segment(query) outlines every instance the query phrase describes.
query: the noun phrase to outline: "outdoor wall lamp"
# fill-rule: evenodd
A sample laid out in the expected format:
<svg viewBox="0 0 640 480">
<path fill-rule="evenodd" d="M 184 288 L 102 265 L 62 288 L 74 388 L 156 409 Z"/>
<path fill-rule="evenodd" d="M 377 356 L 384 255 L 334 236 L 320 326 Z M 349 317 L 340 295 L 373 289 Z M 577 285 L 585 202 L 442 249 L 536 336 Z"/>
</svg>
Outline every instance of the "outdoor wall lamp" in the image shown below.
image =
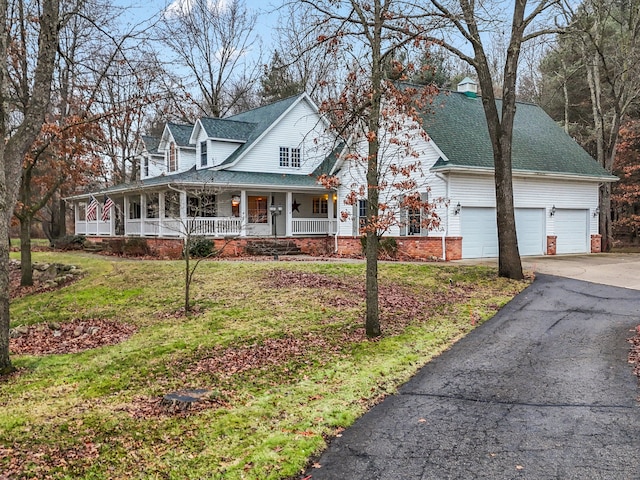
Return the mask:
<svg viewBox="0 0 640 480">
<path fill-rule="evenodd" d="M 458 202 L 454 209 L 454 215 L 456 215 L 460 214 L 461 210 L 461 206 L 460 202 Z"/>
<path fill-rule="evenodd" d="M 599 207 L 596 207 L 593 214 L 593 217 L 597 217 L 599 215 L 599 211 L 600 211 Z"/>
<path fill-rule="evenodd" d="M 237 195 L 233 195 L 231 199 L 232 206 L 237 206 L 240 204 L 241 198 L 241 197 Z"/>
<path fill-rule="evenodd" d="M 556 209 L 555 205 L 553 205 L 550 210 L 550 216 L 554 216 L 556 211 Z"/>
<path fill-rule="evenodd" d="M 269 210 L 272 215 L 278 215 L 282 213 L 283 209 L 282 205 L 277 205 L 277 206 L 272 204 L 272 205 L 269 206 Z"/>
</svg>

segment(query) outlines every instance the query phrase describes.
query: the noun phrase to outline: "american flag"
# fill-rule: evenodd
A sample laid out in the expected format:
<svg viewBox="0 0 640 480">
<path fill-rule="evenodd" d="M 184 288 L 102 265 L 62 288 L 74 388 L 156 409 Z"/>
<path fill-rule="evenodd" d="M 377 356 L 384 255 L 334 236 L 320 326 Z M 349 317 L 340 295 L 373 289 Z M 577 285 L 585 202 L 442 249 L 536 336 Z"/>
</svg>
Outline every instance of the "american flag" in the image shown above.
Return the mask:
<svg viewBox="0 0 640 480">
<path fill-rule="evenodd" d="M 103 206 L 101 218 L 102 221 L 106 221 L 110 219 L 110 212 L 111 208 L 114 204 L 113 200 L 105 194 L 103 201 Z"/>
<path fill-rule="evenodd" d="M 98 202 L 94 196 L 92 194 L 91 199 L 91 200 L 87 207 L 86 214 L 86 219 L 90 221 L 93 221 L 97 219 L 97 212 Z"/>
</svg>

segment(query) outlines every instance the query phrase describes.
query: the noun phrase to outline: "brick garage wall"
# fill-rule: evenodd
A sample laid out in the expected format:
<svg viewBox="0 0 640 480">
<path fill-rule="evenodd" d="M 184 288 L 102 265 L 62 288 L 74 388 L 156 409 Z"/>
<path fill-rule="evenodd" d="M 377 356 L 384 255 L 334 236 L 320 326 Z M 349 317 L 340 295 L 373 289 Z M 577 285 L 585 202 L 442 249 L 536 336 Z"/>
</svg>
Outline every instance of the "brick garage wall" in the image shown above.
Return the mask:
<svg viewBox="0 0 640 480">
<path fill-rule="evenodd" d="M 398 246 L 398 253 L 401 258 L 406 259 L 429 260 L 443 258 L 443 243 L 441 237 L 396 237 L 396 241 Z M 445 237 L 446 260 L 458 260 L 462 258 L 461 252 L 462 250 L 462 237 Z"/>
<path fill-rule="evenodd" d="M 441 237 L 395 237 L 396 243 L 398 247 L 398 258 L 406 260 L 426 260 L 441 259 L 443 255 L 442 250 L 442 241 Z M 362 257 L 363 255 L 361 242 L 359 237 L 339 237 L 338 242 L 338 250 L 337 255 L 351 257 Z M 462 258 L 462 237 L 445 237 L 446 260 L 458 260 Z"/>
<path fill-rule="evenodd" d="M 549 255 L 556 255 L 556 248 L 557 236 L 549 235 L 547 237 L 547 247 L 546 254 Z"/>
</svg>

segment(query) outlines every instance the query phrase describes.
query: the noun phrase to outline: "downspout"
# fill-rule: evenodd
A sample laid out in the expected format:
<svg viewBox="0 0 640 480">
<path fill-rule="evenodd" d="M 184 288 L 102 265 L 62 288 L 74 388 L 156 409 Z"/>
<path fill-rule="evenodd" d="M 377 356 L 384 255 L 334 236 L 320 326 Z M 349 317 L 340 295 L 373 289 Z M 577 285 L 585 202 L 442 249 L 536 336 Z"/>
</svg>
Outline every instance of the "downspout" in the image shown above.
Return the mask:
<svg viewBox="0 0 640 480">
<path fill-rule="evenodd" d="M 336 200 L 336 205 L 334 210 L 334 214 L 336 218 L 336 228 L 334 236 L 334 254 L 337 254 L 339 249 L 338 245 L 339 225 L 338 205 L 338 201 L 339 197 L 337 188 L 336 190 L 335 188 Z"/>
<path fill-rule="evenodd" d="M 448 237 L 449 217 L 449 210 L 448 205 L 446 205 L 445 228 L 444 234 L 442 237 L 442 260 L 446 262 L 446 237 Z M 447 203 L 449 200 L 449 185 L 448 178 L 439 173 L 435 172 L 435 176 L 440 179 L 445 183 L 445 196 Z"/>
</svg>

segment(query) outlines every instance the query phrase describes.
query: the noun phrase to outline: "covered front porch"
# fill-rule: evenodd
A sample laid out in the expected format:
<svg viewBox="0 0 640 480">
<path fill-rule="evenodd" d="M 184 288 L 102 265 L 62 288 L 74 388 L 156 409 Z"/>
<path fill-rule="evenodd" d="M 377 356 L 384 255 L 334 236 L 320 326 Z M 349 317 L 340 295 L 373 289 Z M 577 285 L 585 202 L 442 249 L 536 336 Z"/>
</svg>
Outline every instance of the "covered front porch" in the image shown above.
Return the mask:
<svg viewBox="0 0 640 480">
<path fill-rule="evenodd" d="M 76 198 L 74 204 L 76 234 L 100 237 L 141 237 L 180 238 L 191 235 L 215 238 L 238 237 L 283 237 L 336 235 L 337 229 L 337 203 L 335 193 L 324 190 L 303 192 L 238 189 L 185 189 L 172 188 L 159 190 L 101 194 L 91 206 L 92 197 Z"/>
</svg>

